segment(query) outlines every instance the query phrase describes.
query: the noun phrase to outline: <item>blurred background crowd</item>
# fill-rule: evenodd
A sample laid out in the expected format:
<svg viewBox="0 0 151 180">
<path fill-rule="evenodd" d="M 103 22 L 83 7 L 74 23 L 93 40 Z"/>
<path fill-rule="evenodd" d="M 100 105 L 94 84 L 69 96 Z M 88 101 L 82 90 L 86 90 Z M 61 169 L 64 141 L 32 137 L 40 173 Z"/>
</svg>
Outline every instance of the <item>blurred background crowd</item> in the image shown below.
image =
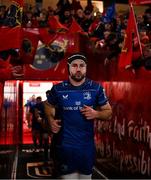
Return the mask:
<svg viewBox="0 0 151 180">
<path fill-rule="evenodd" d="M 37 6 L 32 6 L 31 4 L 25 3 L 23 8 L 22 23 L 22 27 L 27 28 L 50 28 L 50 26 L 53 26 L 52 17 L 57 17 L 60 23 L 65 27 L 69 28 L 74 20 L 78 24 L 81 29 L 94 43 L 95 48 L 101 48 L 106 49 L 110 51 L 109 55 L 106 58 L 105 63 L 108 63 L 109 60 L 113 59 L 118 56 L 122 48 L 128 21 L 129 12 L 123 13 L 124 14 L 119 14 L 115 11 L 114 6 L 110 13 L 112 13 L 111 17 L 106 17 L 107 9 L 102 12 L 98 11 L 100 10 L 94 12 L 94 7 L 91 1 L 88 1 L 87 5 L 83 8 L 79 1 L 74 0 L 72 3 L 68 0 L 58 0 L 55 10 L 51 5 L 46 8 L 40 8 Z M 143 52 L 147 57 L 151 55 L 151 8 L 149 5 L 142 14 L 136 14 L 136 20 L 140 41 L 142 46 Z M 8 14 L 9 8 L 4 5 L 0 5 L 0 26 L 3 27 L 7 14 Z M 137 49 L 139 42 L 134 37 L 133 43 L 133 47 L 136 51 L 135 55 L 134 60 L 139 58 L 139 55 L 137 53 Z M 113 4 L 110 6 L 111 9 Z"/>
</svg>

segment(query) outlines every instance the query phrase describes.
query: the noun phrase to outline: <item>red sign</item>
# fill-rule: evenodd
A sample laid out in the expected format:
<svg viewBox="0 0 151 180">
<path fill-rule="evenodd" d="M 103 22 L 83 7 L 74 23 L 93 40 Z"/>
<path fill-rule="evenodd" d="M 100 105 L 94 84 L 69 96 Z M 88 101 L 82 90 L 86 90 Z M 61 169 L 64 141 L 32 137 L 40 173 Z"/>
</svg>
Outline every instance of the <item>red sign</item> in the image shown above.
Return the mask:
<svg viewBox="0 0 151 180">
<path fill-rule="evenodd" d="M 29 83 L 29 86 L 32 87 L 40 87 L 40 83 Z"/>
</svg>

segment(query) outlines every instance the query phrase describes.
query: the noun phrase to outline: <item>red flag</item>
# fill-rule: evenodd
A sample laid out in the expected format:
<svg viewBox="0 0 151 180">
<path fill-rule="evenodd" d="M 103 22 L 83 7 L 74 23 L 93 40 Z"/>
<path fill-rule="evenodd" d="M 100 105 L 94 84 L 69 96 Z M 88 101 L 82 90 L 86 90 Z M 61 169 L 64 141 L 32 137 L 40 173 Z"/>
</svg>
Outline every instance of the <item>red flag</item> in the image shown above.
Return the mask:
<svg viewBox="0 0 151 180">
<path fill-rule="evenodd" d="M 39 32 L 41 41 L 47 45 L 52 43 L 58 36 L 58 32 L 60 33 L 64 33 L 68 31 L 68 28 L 61 24 L 58 19 L 57 16 L 53 16 L 49 18 L 49 23 L 48 21 L 49 27 L 47 28 L 39 28 Z"/>
<path fill-rule="evenodd" d="M 20 50 L 20 57 L 23 62 L 23 64 L 31 64 L 33 62 L 34 58 L 37 48 L 38 44 L 39 36 L 38 34 L 26 31 L 26 29 L 24 29 L 22 43 Z"/>
<path fill-rule="evenodd" d="M 51 16 L 50 18 L 49 16 L 49 21 L 48 22 L 50 29 L 51 30 L 55 32 L 63 32 L 61 31 L 65 32 L 68 31 L 68 28 L 64 26 L 64 25 L 60 23 L 58 17 L 56 16 Z"/>
<path fill-rule="evenodd" d="M 4 60 L 0 58 L 0 73 L 1 71 L 0 75 L 0 79 L 6 80 L 4 79 L 10 79 L 11 77 L 11 67 L 12 67 L 10 63 L 10 60 L 11 56 L 9 55 L 7 59 L 4 61 Z"/>
<path fill-rule="evenodd" d="M 84 32 L 84 31 L 79 24 L 78 24 L 74 18 L 72 20 L 71 27 L 70 25 L 68 33 L 75 33 L 80 32 Z"/>
<path fill-rule="evenodd" d="M 75 33 L 82 32 L 80 33 L 84 32 L 80 25 L 76 22 L 74 18 L 73 19 L 71 24 L 69 28 L 66 27 L 62 24 L 61 24 L 56 16 L 52 17 L 51 17 L 49 21 L 49 28 L 39 28 L 40 38 L 42 42 L 48 45 L 49 44 L 50 44 L 62 34 L 71 33 Z"/>
<path fill-rule="evenodd" d="M 54 41 L 58 36 L 58 33 L 55 33 L 51 32 L 50 28 L 39 28 L 40 39 L 43 43 L 47 45 Z"/>
<path fill-rule="evenodd" d="M 21 28 L 17 26 L 18 27 L 10 28 L 8 27 L 0 28 L 0 51 L 2 51 L 10 49 L 16 49 L 20 48 L 22 35 L 22 30 Z"/>
<path fill-rule="evenodd" d="M 132 58 L 133 54 L 133 42 L 134 38 L 136 40 L 137 38 L 137 41 L 140 42 L 137 28 L 135 17 L 132 5 L 130 8 L 130 11 L 129 16 L 128 23 L 125 36 L 123 44 L 123 49 L 122 47 L 121 53 L 119 59 L 119 65 L 118 63 L 119 68 L 125 68 L 130 65 L 131 65 Z M 139 54 L 142 54 L 142 52 L 140 43 L 139 44 L 140 46 L 139 45 L 139 50 L 141 53 Z"/>
<path fill-rule="evenodd" d="M 23 7 L 24 1 L 25 0 L 12 0 L 13 5 L 14 3 L 22 7 Z"/>
<path fill-rule="evenodd" d="M 4 60 L 0 58 L 0 69 L 4 69 L 10 66 L 10 60 L 11 56 L 9 56 L 5 62 Z"/>
<path fill-rule="evenodd" d="M 145 4 L 151 4 L 151 0 L 129 0 L 129 3 L 136 4 L 136 5 Z"/>
</svg>

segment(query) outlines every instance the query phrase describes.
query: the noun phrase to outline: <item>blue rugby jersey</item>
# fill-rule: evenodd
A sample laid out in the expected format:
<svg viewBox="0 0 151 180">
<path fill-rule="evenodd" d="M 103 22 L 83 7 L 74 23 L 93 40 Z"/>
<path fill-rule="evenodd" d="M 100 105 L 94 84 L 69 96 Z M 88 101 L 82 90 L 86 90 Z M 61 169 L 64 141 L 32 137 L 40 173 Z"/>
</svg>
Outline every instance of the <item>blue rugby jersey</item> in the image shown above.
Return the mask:
<svg viewBox="0 0 151 180">
<path fill-rule="evenodd" d="M 94 137 L 93 120 L 88 120 L 81 114 L 80 109 L 85 105 L 93 107 L 94 109 L 98 106 L 102 106 L 106 104 L 108 100 L 101 85 L 91 80 L 87 79 L 86 80 L 81 86 L 74 86 L 68 81 L 64 81 L 61 83 L 57 84 L 52 87 L 50 96 L 48 98 L 48 102 L 58 107 L 59 118 L 61 119 L 61 129 L 59 133 L 60 139 L 61 144 L 67 146 L 78 147 L 87 145 L 95 143 L 94 142 Z"/>
</svg>

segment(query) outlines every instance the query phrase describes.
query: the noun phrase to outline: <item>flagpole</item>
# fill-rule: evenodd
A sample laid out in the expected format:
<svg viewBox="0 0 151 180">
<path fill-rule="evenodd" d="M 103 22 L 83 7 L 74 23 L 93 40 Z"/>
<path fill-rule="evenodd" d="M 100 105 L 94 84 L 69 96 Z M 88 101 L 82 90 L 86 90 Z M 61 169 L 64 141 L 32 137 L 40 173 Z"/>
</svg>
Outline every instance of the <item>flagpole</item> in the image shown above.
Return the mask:
<svg viewBox="0 0 151 180">
<path fill-rule="evenodd" d="M 130 7 L 132 10 L 133 15 L 136 29 L 137 37 L 138 37 L 138 41 L 140 49 L 140 52 L 143 57 L 143 53 L 141 43 L 139 34 L 136 21 L 134 10 L 133 5 L 134 4 L 130 3 Z"/>
</svg>

